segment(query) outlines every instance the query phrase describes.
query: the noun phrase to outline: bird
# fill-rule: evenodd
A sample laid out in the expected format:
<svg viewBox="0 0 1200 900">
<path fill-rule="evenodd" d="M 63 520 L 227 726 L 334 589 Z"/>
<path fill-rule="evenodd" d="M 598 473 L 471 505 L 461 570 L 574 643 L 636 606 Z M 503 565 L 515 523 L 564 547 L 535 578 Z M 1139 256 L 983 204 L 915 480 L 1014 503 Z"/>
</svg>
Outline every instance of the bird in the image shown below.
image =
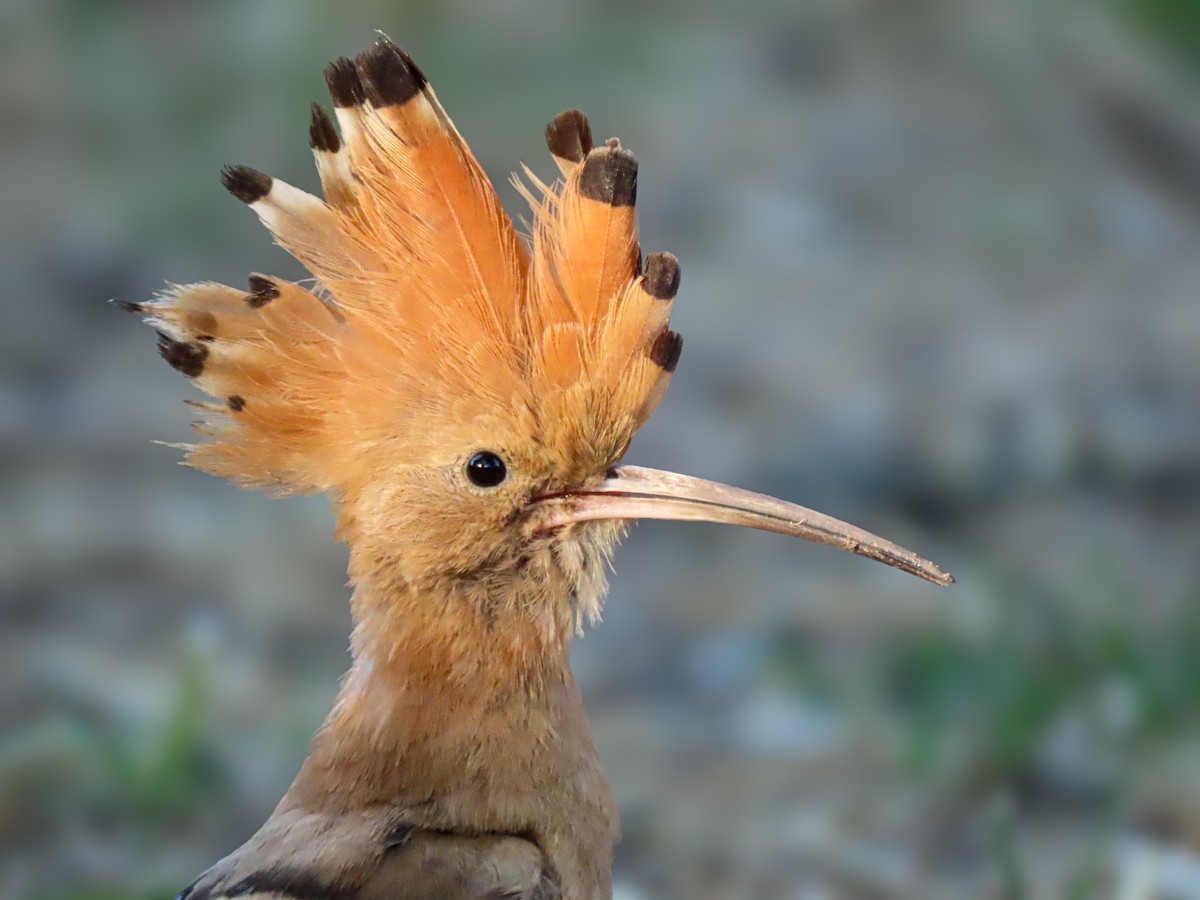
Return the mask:
<svg viewBox="0 0 1200 900">
<path fill-rule="evenodd" d="M 197 442 L 178 445 L 190 466 L 273 495 L 325 493 L 332 499 L 337 539 L 349 546 L 352 664 L 297 776 L 261 829 L 178 894 L 178 900 L 407 900 L 599 900 L 610 897 L 619 812 L 596 750 L 567 654 L 573 636 L 599 617 L 611 554 L 635 519 L 725 523 L 775 532 L 841 548 L 946 586 L 954 578 L 909 550 L 836 519 L 778 499 L 697 478 L 620 463 L 635 433 L 657 409 L 681 357 L 682 341 L 668 321 L 680 284 L 680 262 L 669 252 L 641 253 L 636 216 L 638 160 L 616 137 L 594 143 L 588 117 L 573 108 L 554 117 L 544 135 L 559 174 L 548 184 L 527 167 L 512 177 L 532 216 L 521 234 L 413 58 L 384 36 L 363 53 L 335 60 L 324 69 L 335 116 L 313 103 L 309 131 L 322 197 L 243 165 L 224 168 L 222 183 L 313 276 L 304 283 L 253 273 L 243 289 L 210 282 L 168 287 L 146 302 L 120 304 L 157 330 L 159 355 L 211 399 L 192 402 Z"/>
</svg>

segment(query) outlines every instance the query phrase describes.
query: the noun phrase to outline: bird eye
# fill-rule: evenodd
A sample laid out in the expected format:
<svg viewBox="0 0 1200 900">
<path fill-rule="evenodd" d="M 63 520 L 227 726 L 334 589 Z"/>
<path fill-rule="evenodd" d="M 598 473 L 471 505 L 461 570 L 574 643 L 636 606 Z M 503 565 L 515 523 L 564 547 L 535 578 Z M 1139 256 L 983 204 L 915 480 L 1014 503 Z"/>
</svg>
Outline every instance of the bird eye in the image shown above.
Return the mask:
<svg viewBox="0 0 1200 900">
<path fill-rule="evenodd" d="M 507 474 L 506 466 L 503 460 L 496 454 L 490 451 L 479 451 L 472 455 L 466 465 L 466 472 L 470 481 L 478 487 L 495 487 L 503 482 Z"/>
</svg>

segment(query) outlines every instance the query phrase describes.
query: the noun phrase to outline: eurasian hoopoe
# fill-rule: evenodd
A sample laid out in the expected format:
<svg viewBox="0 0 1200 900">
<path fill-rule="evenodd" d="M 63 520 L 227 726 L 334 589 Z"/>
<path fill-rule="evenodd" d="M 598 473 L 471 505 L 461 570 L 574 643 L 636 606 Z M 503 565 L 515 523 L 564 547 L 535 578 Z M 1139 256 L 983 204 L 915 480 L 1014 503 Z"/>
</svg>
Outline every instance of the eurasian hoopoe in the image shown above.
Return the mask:
<svg viewBox="0 0 1200 900">
<path fill-rule="evenodd" d="M 338 124 L 314 104 L 309 133 L 325 200 L 244 166 L 226 168 L 222 182 L 314 276 L 312 287 L 252 274 L 247 291 L 208 282 L 172 288 L 147 304 L 123 304 L 158 330 L 160 355 L 217 402 L 194 403 L 201 443 L 185 447 L 190 465 L 275 494 L 327 491 L 335 504 L 338 537 L 350 546 L 354 663 L 307 760 L 280 805 L 256 834 L 181 893 L 182 898 L 537 900 L 609 898 L 618 816 L 568 663 L 568 641 L 583 622 L 597 619 L 606 585 L 605 566 L 629 519 L 650 518 L 732 523 L 807 538 L 881 561 L 944 586 L 953 579 L 928 562 L 887 541 L 802 507 L 702 480 L 617 463 L 661 400 L 680 356 L 681 338 L 667 325 L 681 270 L 670 253 L 640 254 L 635 214 L 637 160 L 615 138 L 595 146 L 587 118 L 575 109 L 556 116 L 545 135 L 562 178 L 547 186 L 526 168 L 518 187 L 532 209 L 532 235 L 519 237 L 480 167 L 409 55 L 385 39 L 354 59 L 339 59 L 325 70 Z"/>
</svg>

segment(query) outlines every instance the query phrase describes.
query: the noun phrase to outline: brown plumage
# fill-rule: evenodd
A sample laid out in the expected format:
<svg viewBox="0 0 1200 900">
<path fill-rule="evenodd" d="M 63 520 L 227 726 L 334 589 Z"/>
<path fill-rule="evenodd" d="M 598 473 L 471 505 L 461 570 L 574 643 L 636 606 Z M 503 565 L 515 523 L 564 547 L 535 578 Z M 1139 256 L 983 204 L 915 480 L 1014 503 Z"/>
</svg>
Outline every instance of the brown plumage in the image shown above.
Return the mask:
<svg viewBox="0 0 1200 900">
<path fill-rule="evenodd" d="M 615 139 L 594 147 L 587 118 L 575 109 L 553 119 L 546 138 L 563 179 L 547 186 L 526 170 L 533 225 L 528 244 L 520 239 L 482 171 L 411 58 L 386 40 L 352 60 L 338 59 L 326 72 L 337 121 L 314 105 L 309 130 L 325 200 L 246 167 L 226 168 L 222 181 L 314 275 L 311 289 L 265 275 L 252 275 L 245 290 L 208 283 L 171 288 L 149 303 L 123 305 L 158 329 L 162 357 L 215 400 L 194 405 L 201 442 L 185 447 L 191 466 L 279 494 L 326 491 L 334 498 L 339 538 L 350 546 L 354 663 L 308 758 L 283 800 L 258 833 L 182 892 L 187 900 L 439 897 L 448 900 L 588 900 L 609 897 L 618 813 L 594 749 L 566 653 L 572 633 L 599 614 L 607 560 L 629 519 L 644 517 L 727 522 L 786 533 L 848 549 L 944 585 L 953 579 L 902 548 L 802 507 L 683 476 L 615 465 L 663 397 L 683 344 L 667 323 L 681 275 L 671 254 L 640 255 L 636 224 L 637 162 Z"/>
</svg>

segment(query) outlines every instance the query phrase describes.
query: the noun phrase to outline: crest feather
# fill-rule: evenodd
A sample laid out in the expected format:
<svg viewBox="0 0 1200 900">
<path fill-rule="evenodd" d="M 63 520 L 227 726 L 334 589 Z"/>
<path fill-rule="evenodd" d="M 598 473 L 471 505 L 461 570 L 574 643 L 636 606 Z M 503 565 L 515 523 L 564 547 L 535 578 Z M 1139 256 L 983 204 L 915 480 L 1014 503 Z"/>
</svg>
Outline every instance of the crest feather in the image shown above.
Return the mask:
<svg viewBox="0 0 1200 900">
<path fill-rule="evenodd" d="M 193 405 L 203 442 L 189 450 L 189 463 L 249 486 L 295 491 L 344 490 L 364 459 L 396 459 L 395 447 L 484 416 L 509 415 L 522 429 L 559 427 L 571 436 L 553 452 L 619 455 L 662 397 L 681 344 L 667 324 L 680 268 L 670 254 L 654 254 L 642 264 L 636 222 L 637 160 L 614 139 L 593 147 L 589 120 L 576 109 L 558 115 L 546 129 L 547 143 L 563 177 L 549 186 L 525 169 L 527 183 L 515 182 L 532 208 L 531 248 L 522 243 L 480 166 L 441 106 L 420 69 L 404 51 L 385 39 L 354 59 L 337 59 L 325 70 L 338 124 L 317 104 L 311 108 L 309 135 L 325 199 L 244 166 L 230 167 L 221 175 L 225 185 L 314 276 L 315 288 L 253 275 L 248 292 L 210 283 L 172 288 L 147 304 L 123 304 L 160 330 L 162 356 L 216 401 Z"/>
<path fill-rule="evenodd" d="M 329 475 L 320 466 L 327 414 L 336 407 L 338 387 L 345 374 L 337 349 L 345 326 L 335 308 L 296 284 L 252 275 L 248 292 L 211 282 L 173 288 L 134 309 L 160 332 L 160 355 L 201 389 L 221 402 L 214 404 L 193 404 L 196 432 L 209 439 L 190 448 L 187 462 L 210 473 L 226 476 L 247 487 L 264 487 L 283 492 L 321 491 L 331 486 Z"/>
</svg>

